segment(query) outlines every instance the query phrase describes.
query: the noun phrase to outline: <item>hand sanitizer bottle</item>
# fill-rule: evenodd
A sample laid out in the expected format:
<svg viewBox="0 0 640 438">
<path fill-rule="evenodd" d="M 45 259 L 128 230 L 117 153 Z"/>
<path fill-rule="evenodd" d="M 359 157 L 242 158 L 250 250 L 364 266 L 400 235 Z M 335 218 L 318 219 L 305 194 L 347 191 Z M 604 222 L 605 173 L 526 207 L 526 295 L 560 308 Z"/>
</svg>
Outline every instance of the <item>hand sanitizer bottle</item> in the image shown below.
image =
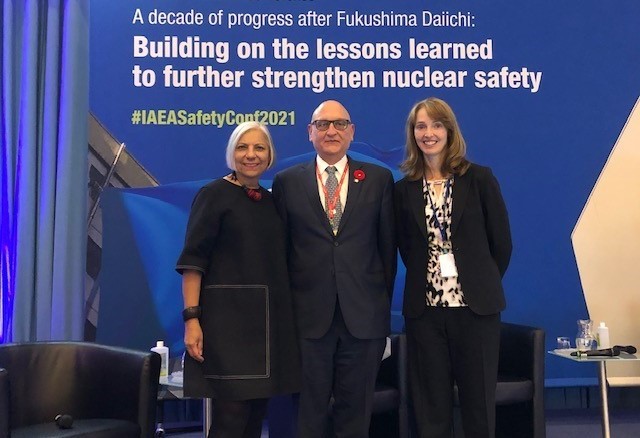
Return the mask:
<svg viewBox="0 0 640 438">
<path fill-rule="evenodd" d="M 156 346 L 150 349 L 152 351 L 158 353 L 161 357 L 160 377 L 167 377 L 168 375 L 169 349 L 164 345 L 164 341 L 157 341 Z"/>
<path fill-rule="evenodd" d="M 605 322 L 601 322 L 597 329 L 598 343 L 598 348 L 601 349 L 610 348 L 610 344 L 609 329 L 605 324 Z"/>
</svg>

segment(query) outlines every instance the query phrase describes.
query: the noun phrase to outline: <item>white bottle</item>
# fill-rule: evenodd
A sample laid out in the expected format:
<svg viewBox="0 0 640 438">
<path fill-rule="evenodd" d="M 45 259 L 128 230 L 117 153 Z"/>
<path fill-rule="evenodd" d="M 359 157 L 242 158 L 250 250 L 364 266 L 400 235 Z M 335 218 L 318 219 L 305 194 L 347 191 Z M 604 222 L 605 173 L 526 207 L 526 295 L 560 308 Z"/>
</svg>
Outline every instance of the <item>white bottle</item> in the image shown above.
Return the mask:
<svg viewBox="0 0 640 438">
<path fill-rule="evenodd" d="M 164 345 L 164 341 L 157 341 L 156 346 L 150 349 L 152 351 L 158 353 L 161 357 L 160 377 L 168 377 L 169 348 Z"/>
<path fill-rule="evenodd" d="M 601 322 L 597 329 L 598 343 L 598 348 L 601 349 L 610 348 L 610 344 L 609 329 L 605 324 L 605 322 Z"/>
</svg>

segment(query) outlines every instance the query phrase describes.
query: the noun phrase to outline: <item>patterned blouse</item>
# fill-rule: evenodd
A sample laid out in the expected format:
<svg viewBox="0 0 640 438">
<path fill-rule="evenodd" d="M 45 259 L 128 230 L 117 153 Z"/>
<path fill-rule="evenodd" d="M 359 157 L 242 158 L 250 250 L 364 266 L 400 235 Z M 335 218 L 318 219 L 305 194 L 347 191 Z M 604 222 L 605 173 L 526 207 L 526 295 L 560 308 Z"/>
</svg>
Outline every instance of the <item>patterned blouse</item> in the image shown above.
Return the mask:
<svg viewBox="0 0 640 438">
<path fill-rule="evenodd" d="M 425 201 L 425 210 L 426 224 L 429 246 L 429 256 L 427 264 L 426 305 L 440 307 L 458 307 L 467 306 L 462 289 L 457 277 L 441 277 L 439 263 L 439 255 L 451 251 L 451 235 L 452 192 L 454 181 L 453 176 L 446 180 L 440 180 L 428 181 L 423 178 L 423 193 Z M 443 241 L 442 235 L 438 223 L 443 227 L 447 241 Z M 434 209 L 437 218 L 437 222 L 434 218 Z M 437 193 L 436 186 L 440 189 Z"/>
</svg>

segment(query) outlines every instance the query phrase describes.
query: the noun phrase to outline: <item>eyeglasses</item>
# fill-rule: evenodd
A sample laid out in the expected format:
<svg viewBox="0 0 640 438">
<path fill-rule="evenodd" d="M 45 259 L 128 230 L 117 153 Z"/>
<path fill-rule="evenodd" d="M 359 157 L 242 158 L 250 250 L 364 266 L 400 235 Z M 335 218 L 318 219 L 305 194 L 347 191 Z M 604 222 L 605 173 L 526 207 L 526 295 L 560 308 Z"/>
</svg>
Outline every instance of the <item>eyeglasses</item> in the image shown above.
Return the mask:
<svg viewBox="0 0 640 438">
<path fill-rule="evenodd" d="M 318 131 L 324 131 L 328 130 L 330 125 L 333 124 L 334 128 L 339 131 L 345 131 L 351 123 L 349 120 L 343 119 L 339 119 L 337 120 L 316 120 L 310 123 L 315 126 Z"/>
</svg>

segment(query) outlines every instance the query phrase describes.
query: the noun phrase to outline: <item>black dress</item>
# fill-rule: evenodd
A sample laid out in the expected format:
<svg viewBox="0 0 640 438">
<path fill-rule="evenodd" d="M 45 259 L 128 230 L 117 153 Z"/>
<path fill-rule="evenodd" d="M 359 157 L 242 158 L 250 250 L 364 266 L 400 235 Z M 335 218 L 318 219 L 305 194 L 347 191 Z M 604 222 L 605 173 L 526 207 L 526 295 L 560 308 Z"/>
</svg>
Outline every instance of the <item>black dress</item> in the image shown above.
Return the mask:
<svg viewBox="0 0 640 438">
<path fill-rule="evenodd" d="M 200 322 L 203 331 L 204 363 L 200 364 L 187 354 L 185 358 L 184 392 L 187 397 L 208 397 L 223 400 L 248 400 L 299 391 L 300 372 L 299 355 L 287 272 L 284 227 L 277 213 L 271 194 L 261 187 L 262 199 L 257 202 L 249 198 L 242 187 L 221 179 L 209 183 L 200 189 L 193 202 L 187 227 L 185 245 L 177 263 L 177 272 L 192 269 L 203 273 L 200 300 L 202 311 Z"/>
</svg>

